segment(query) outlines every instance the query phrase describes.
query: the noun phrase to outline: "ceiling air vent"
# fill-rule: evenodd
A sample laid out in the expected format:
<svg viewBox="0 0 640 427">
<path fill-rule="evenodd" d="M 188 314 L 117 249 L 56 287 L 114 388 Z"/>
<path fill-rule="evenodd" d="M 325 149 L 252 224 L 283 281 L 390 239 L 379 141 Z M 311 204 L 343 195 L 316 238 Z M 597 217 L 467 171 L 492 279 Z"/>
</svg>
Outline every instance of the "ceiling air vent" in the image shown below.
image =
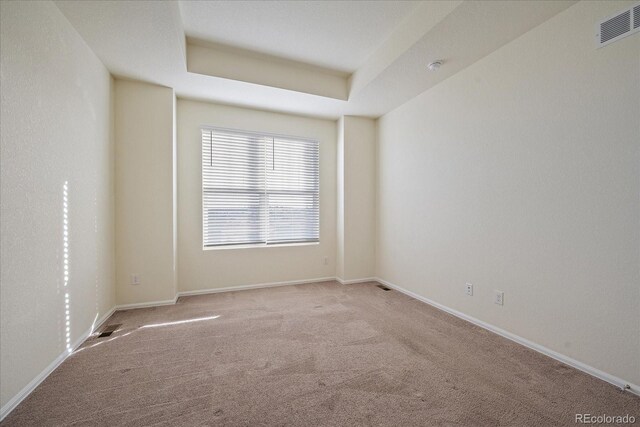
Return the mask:
<svg viewBox="0 0 640 427">
<path fill-rule="evenodd" d="M 596 27 L 596 37 L 597 47 L 602 47 L 613 42 L 635 33 L 640 32 L 640 3 L 628 9 L 622 11 L 599 22 Z"/>
</svg>

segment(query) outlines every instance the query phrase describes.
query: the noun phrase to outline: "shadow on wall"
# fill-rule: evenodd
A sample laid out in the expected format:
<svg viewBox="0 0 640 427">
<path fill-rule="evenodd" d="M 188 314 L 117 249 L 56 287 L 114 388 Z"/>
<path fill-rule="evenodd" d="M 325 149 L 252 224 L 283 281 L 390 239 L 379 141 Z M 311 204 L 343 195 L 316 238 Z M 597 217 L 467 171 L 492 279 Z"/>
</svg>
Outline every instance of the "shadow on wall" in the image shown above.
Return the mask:
<svg viewBox="0 0 640 427">
<path fill-rule="evenodd" d="M 64 181 L 62 192 L 63 210 L 63 283 L 65 323 L 65 345 L 68 353 L 72 352 L 70 330 L 70 304 L 69 283 L 70 279 L 69 266 L 69 207 L 68 203 L 69 199 L 69 186 L 68 181 Z"/>
<path fill-rule="evenodd" d="M 64 295 L 63 308 L 63 326 L 62 330 L 64 337 L 64 347 L 66 352 L 70 354 L 79 343 L 72 343 L 71 336 L 71 302 L 70 247 L 70 187 L 69 180 L 64 180 L 62 187 L 62 252 L 63 256 L 62 263 L 63 280 L 62 293 Z M 96 245 L 95 252 L 95 315 L 90 330 L 89 335 L 93 335 L 100 314 L 99 299 L 98 250 Z M 96 213 L 94 219 L 95 242 L 99 241 L 98 217 Z M 94 199 L 95 213 L 97 210 L 97 195 L 94 194 Z"/>
</svg>

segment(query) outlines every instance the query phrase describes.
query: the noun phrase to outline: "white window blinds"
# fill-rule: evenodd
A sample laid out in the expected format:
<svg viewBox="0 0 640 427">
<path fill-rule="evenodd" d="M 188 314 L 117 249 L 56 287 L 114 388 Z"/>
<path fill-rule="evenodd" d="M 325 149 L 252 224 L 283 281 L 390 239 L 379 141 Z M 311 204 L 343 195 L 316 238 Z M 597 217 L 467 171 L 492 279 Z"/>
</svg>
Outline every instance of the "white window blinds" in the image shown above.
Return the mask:
<svg viewBox="0 0 640 427">
<path fill-rule="evenodd" d="M 270 245 L 288 243 L 319 242 L 319 145 L 317 141 L 231 130 L 204 128 L 202 134 L 203 245 L 207 247 L 230 245 Z"/>
</svg>

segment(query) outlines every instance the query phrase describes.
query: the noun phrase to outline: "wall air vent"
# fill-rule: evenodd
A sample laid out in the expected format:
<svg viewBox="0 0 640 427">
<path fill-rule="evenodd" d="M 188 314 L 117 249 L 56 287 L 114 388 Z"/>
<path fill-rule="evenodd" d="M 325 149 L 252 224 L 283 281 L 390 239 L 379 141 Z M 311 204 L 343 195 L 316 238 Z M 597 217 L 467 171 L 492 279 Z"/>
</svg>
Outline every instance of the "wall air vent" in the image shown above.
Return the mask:
<svg viewBox="0 0 640 427">
<path fill-rule="evenodd" d="M 632 34 L 640 32 L 640 3 L 607 18 L 597 23 L 596 28 L 596 39 L 597 47 L 602 47 Z"/>
</svg>

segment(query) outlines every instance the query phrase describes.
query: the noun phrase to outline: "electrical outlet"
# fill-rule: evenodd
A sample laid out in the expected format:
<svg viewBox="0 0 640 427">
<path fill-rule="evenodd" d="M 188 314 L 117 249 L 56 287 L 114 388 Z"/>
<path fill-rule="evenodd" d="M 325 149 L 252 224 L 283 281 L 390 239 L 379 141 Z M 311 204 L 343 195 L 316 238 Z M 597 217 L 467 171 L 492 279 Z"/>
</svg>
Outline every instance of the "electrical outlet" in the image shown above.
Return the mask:
<svg viewBox="0 0 640 427">
<path fill-rule="evenodd" d="M 504 293 L 503 291 L 495 290 L 494 297 L 494 303 L 499 305 L 503 305 L 504 303 Z"/>
<path fill-rule="evenodd" d="M 473 296 L 473 285 L 470 283 L 466 283 L 465 288 L 465 293 L 470 296 Z"/>
<path fill-rule="evenodd" d="M 140 283 L 140 278 L 137 274 L 133 274 L 132 276 L 131 274 L 130 283 L 132 285 L 139 285 Z"/>
<path fill-rule="evenodd" d="M 323 263 L 324 265 L 328 265 L 328 258 L 326 255 L 323 259 Z"/>
</svg>

